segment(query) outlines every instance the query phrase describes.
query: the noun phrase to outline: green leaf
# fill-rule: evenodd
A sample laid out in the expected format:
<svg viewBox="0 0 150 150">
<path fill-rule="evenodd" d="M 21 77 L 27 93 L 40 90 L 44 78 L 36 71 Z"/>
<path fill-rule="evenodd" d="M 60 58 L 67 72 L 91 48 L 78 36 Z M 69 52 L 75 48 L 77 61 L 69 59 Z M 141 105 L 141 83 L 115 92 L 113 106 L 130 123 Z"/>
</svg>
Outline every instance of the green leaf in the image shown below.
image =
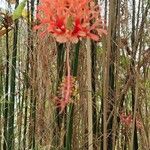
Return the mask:
<svg viewBox="0 0 150 150">
<path fill-rule="evenodd" d="M 26 1 L 28 0 L 25 0 L 21 2 L 17 7 L 13 13 L 13 20 L 19 19 L 22 15 L 23 10 L 26 4 Z"/>
</svg>

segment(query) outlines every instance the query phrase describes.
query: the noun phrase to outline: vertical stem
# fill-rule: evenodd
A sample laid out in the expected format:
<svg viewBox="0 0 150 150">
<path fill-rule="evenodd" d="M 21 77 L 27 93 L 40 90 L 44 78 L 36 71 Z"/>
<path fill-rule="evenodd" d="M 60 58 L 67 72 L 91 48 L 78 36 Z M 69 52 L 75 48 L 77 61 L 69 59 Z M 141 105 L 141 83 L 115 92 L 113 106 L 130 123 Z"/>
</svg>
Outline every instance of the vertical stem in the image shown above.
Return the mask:
<svg viewBox="0 0 150 150">
<path fill-rule="evenodd" d="M 68 112 L 67 121 L 67 126 L 66 141 L 65 150 L 71 150 L 72 135 L 73 131 L 73 118 L 74 104 L 70 104 Z M 78 43 L 75 47 L 75 52 L 72 68 L 72 72 L 74 77 L 78 76 L 77 75 L 78 63 L 78 58 L 79 52 L 80 42 L 78 42 Z"/>
<path fill-rule="evenodd" d="M 29 0 L 28 3 L 28 12 L 30 9 L 30 13 L 31 11 L 30 18 L 28 15 L 28 39 L 29 45 L 31 52 L 30 59 L 31 57 L 31 77 L 33 81 L 33 82 L 37 83 L 35 82 L 36 80 L 36 70 L 35 72 L 36 64 L 36 57 L 37 57 L 35 53 L 34 54 L 33 39 L 33 35 L 31 33 L 32 27 L 33 29 L 34 13 L 34 6 L 35 8 L 34 4 L 35 0 L 31 0 L 31 7 L 29 4 Z M 30 93 L 30 116 L 29 133 L 29 148 L 35 149 L 35 135 L 36 119 L 36 94 L 35 96 L 36 88 L 37 88 L 35 84 L 34 86 L 32 83 Z M 31 21 L 30 19 L 31 16 Z"/>
<path fill-rule="evenodd" d="M 138 83 L 139 73 L 137 73 L 135 79 L 135 93 L 134 97 L 135 95 L 134 103 L 133 118 L 132 130 L 132 134 L 130 135 L 132 135 L 131 140 L 131 150 L 136 150 L 139 148 L 137 147 L 138 145 L 136 147 L 134 143 L 135 139 L 136 125 L 136 116 L 137 110 L 138 106 L 137 108 L 138 104 L 138 90 L 139 88 Z"/>
<path fill-rule="evenodd" d="M 23 150 L 27 149 L 26 148 L 26 144 L 27 130 L 27 117 L 28 113 L 27 115 L 28 111 L 28 88 L 27 86 L 24 92 L 26 94 L 23 95 L 24 107 L 25 107 L 24 110 L 24 125 L 23 130 L 24 128 L 23 133 Z"/>
<path fill-rule="evenodd" d="M 92 82 L 91 77 L 92 79 L 91 70 L 91 60 L 92 62 L 91 57 L 91 42 L 89 38 L 87 41 L 87 78 L 88 94 L 88 150 L 93 150 L 93 120 L 92 113 L 93 115 L 92 110 Z"/>
<path fill-rule="evenodd" d="M 1 68 L 0 71 L 0 150 L 2 150 L 2 144 L 3 146 L 2 141 L 3 130 L 1 129 L 3 129 L 2 126 L 2 114 L 3 116 L 2 112 L 3 114 L 2 109 L 3 107 L 1 106 L 3 106 L 1 102 L 2 98 L 3 94 L 4 96 L 3 85 L 4 85 L 3 81 L 4 77 L 4 74 Z M 2 54 L 0 51 L 0 66 L 2 66 L 3 65 L 2 60 Z"/>
<path fill-rule="evenodd" d="M 61 44 L 57 43 L 57 84 L 56 91 L 58 91 L 60 84 L 62 81 L 63 74 L 64 64 L 64 55 L 65 51 L 64 48 L 64 44 Z M 54 130 L 54 135 L 56 138 L 56 142 L 55 142 L 56 144 L 54 145 L 58 146 L 60 142 L 60 136 L 61 128 L 62 124 L 63 114 L 60 114 L 60 108 L 58 108 L 60 107 L 56 108 L 56 118 L 57 126 Z M 57 135 L 55 134 L 57 131 L 58 133 Z M 58 131 L 57 129 L 58 127 Z"/>
<path fill-rule="evenodd" d="M 109 71 L 108 67 L 109 65 L 109 60 L 108 62 L 109 54 L 109 50 L 107 53 L 107 56 L 104 63 L 104 76 L 103 91 L 103 150 L 107 150 L 107 108 L 108 94 L 108 90 L 107 92 L 108 88 L 108 83 L 109 75 L 108 77 Z M 109 43 L 109 39 L 107 44 L 108 45 Z"/>
<path fill-rule="evenodd" d="M 132 33 L 131 37 L 132 47 L 133 47 L 135 40 L 135 6 L 136 8 L 135 4 L 135 0 L 133 0 L 132 3 L 132 8 L 133 6 L 132 11 Z M 133 53 L 134 55 L 134 50 Z"/>
<path fill-rule="evenodd" d="M 105 150 L 110 149 L 108 150 L 112 150 L 113 146 L 113 139 L 112 141 L 113 135 L 113 116 L 114 102 L 115 84 L 114 73 L 115 75 L 115 67 L 116 43 L 116 31 L 117 13 L 117 9 L 118 9 L 116 0 L 111 0 L 109 4 L 109 24 L 108 29 L 107 48 L 106 57 L 104 69 L 104 90 L 103 97 L 104 95 L 103 102 L 103 136 L 103 149 Z M 110 118 L 109 120 L 107 119 Z"/>
<path fill-rule="evenodd" d="M 71 114 L 70 112 L 69 115 L 67 118 L 67 128 L 66 143 L 66 150 L 71 150 L 71 145 L 72 139 L 71 141 L 72 137 L 72 128 L 70 128 L 70 126 L 71 116 L 73 119 L 73 110 Z M 69 82 L 70 78 L 70 71 L 69 58 L 69 54 L 70 44 L 71 43 L 67 44 L 66 55 L 66 59 L 67 73 L 67 84 L 70 85 L 69 83 L 70 81 Z M 67 90 L 69 93 L 69 88 L 71 88 L 67 86 L 68 89 Z M 66 96 L 67 98 L 67 93 Z M 72 127 L 72 124 L 71 125 Z"/>
<path fill-rule="evenodd" d="M 115 91 L 114 98 L 114 112 L 113 125 L 112 130 L 113 128 L 112 143 L 112 149 L 115 150 L 116 144 L 116 138 L 118 137 L 118 133 L 117 128 L 118 128 L 117 115 L 118 117 L 117 113 L 118 107 L 119 101 L 118 103 L 119 91 L 119 81 L 118 83 L 119 79 L 119 57 L 120 55 L 119 50 L 120 46 L 119 48 L 120 44 L 121 46 L 120 41 L 120 8 L 121 0 L 117 0 L 116 9 L 117 9 L 116 12 L 117 16 L 116 14 L 116 23 L 117 21 L 115 29 L 117 31 L 115 31 L 116 33 L 116 37 L 114 39 L 115 42 L 115 39 L 118 46 L 116 47 L 116 53 L 114 54 L 115 56 L 114 55 L 115 59 L 114 61 L 115 65 L 115 69 L 116 68 L 114 72 L 115 73 L 114 77 L 115 85 L 115 89 L 114 93 Z"/>
<path fill-rule="evenodd" d="M 96 94 L 95 96 L 96 92 L 96 64 L 97 66 L 96 62 L 96 58 L 97 60 L 96 55 L 97 55 L 96 44 L 94 41 L 91 41 L 91 66 L 92 64 L 91 69 L 91 74 L 92 82 L 91 80 L 92 88 L 92 92 L 91 90 L 92 94 L 92 104 L 93 102 L 92 106 L 93 118 L 92 116 L 93 120 L 93 133 L 95 137 L 96 138 L 98 130 L 97 128 L 98 126 L 97 111 L 96 107 L 97 108 Z"/>
<path fill-rule="evenodd" d="M 23 107 L 24 97 L 23 99 L 24 95 L 24 90 L 25 86 L 23 89 L 22 99 L 21 97 L 20 100 L 21 105 L 20 103 L 19 113 L 20 117 L 19 115 L 20 119 L 20 121 L 19 119 L 20 123 L 18 129 L 18 150 L 22 149 L 21 148 L 21 143 L 22 135 L 22 131 L 23 123 L 22 125 L 23 115 Z"/>
<path fill-rule="evenodd" d="M 105 16 L 104 14 L 105 18 L 104 17 L 105 20 L 107 24 L 107 14 L 108 4 L 108 0 L 105 0 Z"/>
<path fill-rule="evenodd" d="M 16 82 L 15 84 L 16 74 L 16 69 L 17 53 L 17 49 L 18 33 L 18 21 L 15 22 L 14 38 L 13 49 L 12 58 L 11 71 L 10 86 L 10 95 L 9 110 L 8 126 L 8 148 L 9 150 L 13 150 L 14 148 L 15 137 L 14 136 L 14 121 L 15 113 L 14 115 L 15 111 L 14 109 L 15 105 L 15 86 Z"/>
<path fill-rule="evenodd" d="M 4 115 L 3 113 L 4 117 L 4 131 L 3 135 L 4 133 L 4 138 L 3 149 L 7 149 L 8 142 L 7 135 L 8 118 L 8 96 L 9 82 L 9 39 L 8 32 L 8 28 L 6 28 L 6 71 L 5 75 L 6 73 L 5 78 L 5 95 L 4 110 Z"/>
</svg>

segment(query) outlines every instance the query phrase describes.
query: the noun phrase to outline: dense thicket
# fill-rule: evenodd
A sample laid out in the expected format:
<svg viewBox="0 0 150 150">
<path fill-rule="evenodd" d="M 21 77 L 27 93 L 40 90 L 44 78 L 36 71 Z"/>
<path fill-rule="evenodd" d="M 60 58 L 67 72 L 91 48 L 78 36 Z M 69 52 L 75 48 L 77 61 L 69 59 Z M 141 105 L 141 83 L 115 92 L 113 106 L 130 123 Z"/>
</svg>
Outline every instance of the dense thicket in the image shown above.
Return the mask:
<svg viewBox="0 0 150 150">
<path fill-rule="evenodd" d="M 59 43 L 48 32 L 45 37 L 38 36 L 38 32 L 33 29 L 35 25 L 39 24 L 36 18 L 35 12 L 39 1 L 33 0 L 24 1 L 26 7 L 21 10 L 21 14 L 15 19 L 12 17 L 14 10 L 11 9 L 13 3 L 16 7 L 20 4 L 18 0 L 11 0 L 7 2 L 9 10 L 0 9 L 0 150 L 23 150 L 27 149 L 40 150 L 118 150 L 149 150 L 150 146 L 150 64 L 150 33 L 150 4 L 149 0 L 101 0 L 101 11 L 103 21 L 106 25 L 107 34 L 103 36 L 99 43 L 89 39 L 83 39 L 74 44 Z M 66 88 L 68 71 L 66 63 L 67 51 L 69 47 L 69 59 L 71 75 L 71 94 L 69 102 L 62 112 L 57 101 L 58 98 L 63 97 L 61 92 L 63 88 Z M 68 28 L 72 28 L 72 24 L 68 20 Z"/>
</svg>

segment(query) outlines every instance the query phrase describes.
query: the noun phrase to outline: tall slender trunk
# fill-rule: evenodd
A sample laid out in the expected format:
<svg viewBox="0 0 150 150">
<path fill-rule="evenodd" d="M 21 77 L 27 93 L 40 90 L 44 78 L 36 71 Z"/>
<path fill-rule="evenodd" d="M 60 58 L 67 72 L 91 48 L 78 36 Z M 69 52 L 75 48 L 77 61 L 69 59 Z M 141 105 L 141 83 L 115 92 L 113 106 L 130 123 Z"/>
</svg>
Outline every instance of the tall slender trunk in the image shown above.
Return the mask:
<svg viewBox="0 0 150 150">
<path fill-rule="evenodd" d="M 67 119 L 67 123 L 66 128 L 67 132 L 66 133 L 65 146 L 65 150 L 71 150 L 72 137 L 73 131 L 73 116 L 74 108 L 74 104 L 70 104 L 69 107 L 69 109 Z M 77 77 L 78 65 L 79 50 L 80 46 L 80 42 L 79 42 L 75 45 L 74 56 L 74 57 L 72 65 L 72 75 L 75 77 Z"/>
<path fill-rule="evenodd" d="M 97 54 L 96 49 L 96 43 L 92 41 L 91 42 L 91 66 L 92 64 L 91 68 L 91 72 L 92 82 L 91 80 L 92 88 L 92 99 L 93 103 L 92 101 L 93 105 L 92 103 L 93 117 L 93 133 L 95 136 L 96 138 L 97 130 L 97 124 L 98 126 L 97 117 L 97 111 L 96 107 L 97 109 L 96 96 L 96 52 Z"/>
<path fill-rule="evenodd" d="M 64 63 L 64 54 L 65 50 L 64 49 L 64 45 L 62 44 L 58 44 L 57 42 L 57 89 L 56 90 L 58 91 L 59 86 L 62 80 L 63 75 Z M 62 117 L 63 117 L 60 113 L 59 115 L 60 110 L 58 107 L 57 109 L 56 112 L 57 110 L 56 116 L 57 120 L 58 128 L 61 129 Z"/>
<path fill-rule="evenodd" d="M 4 80 L 3 66 L 2 59 L 2 54 L 0 51 L 0 100 L 1 100 L 4 94 L 3 88 Z M 2 127 L 3 123 L 2 125 L 2 119 L 3 113 L 2 115 L 3 111 L 2 110 L 3 106 L 1 102 L 0 103 L 0 150 L 2 150 L 2 144 L 3 146 L 2 141 L 3 130 L 1 129 L 3 129 Z"/>
<path fill-rule="evenodd" d="M 108 29 L 107 52 L 106 69 L 104 73 L 105 78 L 104 81 L 104 90 L 103 109 L 103 114 L 104 112 L 103 119 L 104 123 L 103 124 L 103 135 L 104 133 L 103 142 L 103 149 L 106 150 L 112 150 L 113 148 L 113 116 L 114 106 L 115 96 L 114 98 L 115 92 L 115 67 L 116 51 L 117 47 L 116 46 L 117 41 L 116 38 L 116 33 L 117 13 L 118 13 L 117 9 L 118 9 L 116 0 L 115 0 L 110 1 L 109 11 L 110 9 L 109 16 L 109 24 Z"/>
<path fill-rule="evenodd" d="M 92 65 L 91 52 L 91 42 L 88 38 L 87 43 L 87 87 L 88 95 L 87 100 L 88 98 L 87 102 L 88 100 L 88 150 L 93 150 L 93 114 L 92 109 L 93 111 L 92 107 L 93 109 L 92 103 L 93 105 L 92 100 L 92 71 L 91 73 L 92 69 Z"/>
<path fill-rule="evenodd" d="M 136 42 L 135 37 L 135 30 L 136 32 L 135 25 L 135 18 L 136 14 L 135 10 L 136 6 L 134 5 L 136 5 L 136 1 L 134 0 L 133 0 L 132 5 L 132 33 L 131 37 L 132 51 L 131 57 L 132 57 L 130 68 L 130 71 L 133 77 L 132 85 L 131 89 L 132 95 L 132 112 L 134 112 L 135 98 L 135 83 L 136 85 L 135 80 L 135 69 L 134 71 L 135 67 L 135 61 L 136 57 L 135 59 L 136 54 L 135 45 L 136 43 L 135 40 Z M 134 142 L 132 143 L 133 145 L 133 149 L 137 150 L 138 148 L 138 143 L 137 134 L 136 125 L 134 125 L 134 128 L 133 135 L 134 133 L 133 138 Z"/>
<path fill-rule="evenodd" d="M 18 21 L 16 21 L 15 24 L 14 34 L 13 49 L 12 56 L 11 71 L 10 78 L 11 76 L 10 81 L 10 94 L 9 109 L 8 127 L 8 148 L 9 150 L 13 150 L 14 148 L 14 143 L 15 139 L 14 134 L 14 121 L 15 113 L 14 115 L 15 111 L 14 109 L 15 105 L 15 90 L 16 92 L 15 88 L 16 82 L 15 83 L 16 77 L 16 69 L 17 53 L 17 49 L 18 33 Z"/>
<path fill-rule="evenodd" d="M 34 9 L 35 5 L 34 7 L 35 0 L 31 0 L 31 4 L 30 6 L 28 1 L 28 11 L 31 12 L 29 17 L 28 15 L 28 42 L 30 57 L 29 55 L 30 59 L 30 61 L 31 63 L 30 62 L 31 67 L 30 72 L 32 83 L 36 83 L 36 54 L 34 52 L 35 48 L 34 50 L 33 43 L 33 35 L 32 31 L 34 18 Z M 29 148 L 31 149 L 35 149 L 35 136 L 36 120 L 36 96 L 38 96 L 34 93 L 36 93 L 36 88 L 37 88 L 35 84 L 33 84 L 29 87 L 31 88 L 30 91 L 30 115 L 29 132 Z"/>
<path fill-rule="evenodd" d="M 4 115 L 3 113 L 4 117 L 4 131 L 3 135 L 4 133 L 4 138 L 3 149 L 6 149 L 8 144 L 7 133 L 8 119 L 8 96 L 9 82 L 9 41 L 8 28 L 6 28 L 6 71 L 5 75 L 6 73 L 5 78 L 5 95 L 4 110 Z"/>
</svg>

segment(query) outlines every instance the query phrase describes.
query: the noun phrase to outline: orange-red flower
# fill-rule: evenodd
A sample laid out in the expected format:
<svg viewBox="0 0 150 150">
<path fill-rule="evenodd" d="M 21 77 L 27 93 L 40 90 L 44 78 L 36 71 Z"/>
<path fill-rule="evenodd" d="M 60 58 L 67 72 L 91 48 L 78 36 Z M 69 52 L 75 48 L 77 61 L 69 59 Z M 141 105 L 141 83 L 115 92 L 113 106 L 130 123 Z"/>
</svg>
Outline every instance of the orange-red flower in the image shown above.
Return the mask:
<svg viewBox="0 0 150 150">
<path fill-rule="evenodd" d="M 98 41 L 103 34 L 106 34 L 106 30 L 104 29 L 104 25 L 101 18 L 100 14 L 100 10 L 99 6 L 94 3 L 94 0 L 40 0 L 40 3 L 37 9 L 37 19 L 39 20 L 40 24 L 36 26 L 35 25 L 35 29 L 40 29 L 41 33 L 42 37 L 43 36 L 48 33 L 49 33 L 54 37 L 56 38 L 56 41 L 63 43 L 67 42 L 68 45 L 71 41 L 72 43 L 76 43 L 82 38 L 90 38 L 96 41 Z M 66 55 L 67 75 L 61 87 L 60 94 L 57 98 L 57 103 L 61 109 L 60 113 L 61 112 L 62 112 L 69 102 L 72 92 L 73 82 L 71 77 L 69 59 L 69 46 L 67 46 Z"/>
<path fill-rule="evenodd" d="M 133 123 L 133 119 L 131 114 L 126 115 L 125 113 L 121 113 L 120 115 L 120 119 L 121 123 L 125 125 L 127 127 L 131 127 Z M 137 116 L 136 119 L 136 126 L 138 129 L 142 129 L 142 124 L 139 118 Z"/>
<path fill-rule="evenodd" d="M 37 17 L 37 18 L 40 22 L 41 23 L 34 28 L 44 30 L 40 33 L 43 35 L 50 33 L 55 37 L 57 41 L 62 43 L 66 42 L 70 42 L 77 43 L 80 38 L 90 38 L 96 41 L 98 41 L 102 35 L 102 34 L 106 34 L 106 30 L 104 29 L 104 25 L 101 18 L 99 6 L 95 4 L 93 0 L 40 0 L 40 3 L 37 9 L 38 10 Z"/>
</svg>

